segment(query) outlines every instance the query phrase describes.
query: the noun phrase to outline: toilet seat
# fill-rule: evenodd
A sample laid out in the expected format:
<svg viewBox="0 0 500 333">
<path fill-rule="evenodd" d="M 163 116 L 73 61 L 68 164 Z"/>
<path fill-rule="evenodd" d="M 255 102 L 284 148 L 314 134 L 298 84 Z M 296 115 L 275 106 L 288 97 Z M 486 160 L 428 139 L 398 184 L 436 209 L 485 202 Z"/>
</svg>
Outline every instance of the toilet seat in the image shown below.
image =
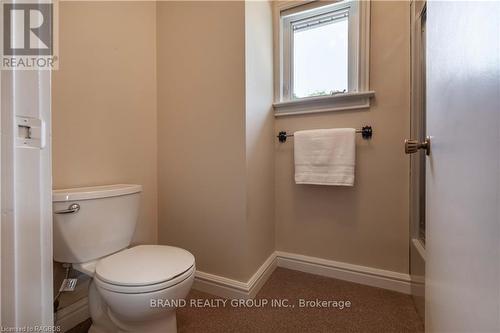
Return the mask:
<svg viewBox="0 0 500 333">
<path fill-rule="evenodd" d="M 178 284 L 189 278 L 193 275 L 195 271 L 195 267 L 193 265 L 189 270 L 178 276 L 170 280 L 155 284 L 142 286 L 126 286 L 113 284 L 105 282 L 101 280 L 97 277 L 94 278 L 94 281 L 99 288 L 102 288 L 113 292 L 127 294 L 132 294 L 149 293 L 173 287 Z"/>
<path fill-rule="evenodd" d="M 102 288 L 119 293 L 145 293 L 159 290 L 171 287 L 190 277 L 195 272 L 195 263 L 194 256 L 186 250 L 176 247 L 157 245 L 141 245 L 124 250 L 102 259 L 97 264 L 94 278 L 97 285 Z"/>
</svg>

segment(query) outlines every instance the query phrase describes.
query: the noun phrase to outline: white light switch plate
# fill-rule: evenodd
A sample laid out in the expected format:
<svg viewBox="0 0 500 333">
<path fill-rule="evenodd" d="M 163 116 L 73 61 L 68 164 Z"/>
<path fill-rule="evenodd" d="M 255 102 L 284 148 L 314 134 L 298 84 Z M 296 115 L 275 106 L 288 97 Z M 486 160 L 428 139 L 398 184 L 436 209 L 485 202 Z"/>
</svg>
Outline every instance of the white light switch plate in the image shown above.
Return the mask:
<svg viewBox="0 0 500 333">
<path fill-rule="evenodd" d="M 16 116 L 16 124 L 17 128 L 16 135 L 16 143 L 17 147 L 36 148 L 43 149 L 45 145 L 45 128 L 44 123 L 41 119 L 21 116 Z"/>
</svg>

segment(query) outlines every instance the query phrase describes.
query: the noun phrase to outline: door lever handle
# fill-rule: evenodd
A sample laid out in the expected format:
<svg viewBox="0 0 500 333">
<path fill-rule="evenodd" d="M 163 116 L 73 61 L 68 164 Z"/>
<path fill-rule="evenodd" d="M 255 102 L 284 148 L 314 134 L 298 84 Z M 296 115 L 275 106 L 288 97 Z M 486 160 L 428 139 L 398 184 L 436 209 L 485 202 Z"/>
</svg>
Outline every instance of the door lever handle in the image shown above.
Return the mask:
<svg viewBox="0 0 500 333">
<path fill-rule="evenodd" d="M 66 214 L 77 213 L 80 209 L 80 205 L 76 203 L 72 203 L 68 208 L 69 209 L 54 211 L 54 214 Z"/>
<path fill-rule="evenodd" d="M 405 142 L 405 153 L 407 154 L 411 154 L 415 153 L 420 149 L 424 149 L 426 153 L 426 155 L 430 155 L 431 143 L 430 137 L 426 137 L 425 141 L 424 142 L 420 142 L 417 140 L 406 139 Z"/>
</svg>

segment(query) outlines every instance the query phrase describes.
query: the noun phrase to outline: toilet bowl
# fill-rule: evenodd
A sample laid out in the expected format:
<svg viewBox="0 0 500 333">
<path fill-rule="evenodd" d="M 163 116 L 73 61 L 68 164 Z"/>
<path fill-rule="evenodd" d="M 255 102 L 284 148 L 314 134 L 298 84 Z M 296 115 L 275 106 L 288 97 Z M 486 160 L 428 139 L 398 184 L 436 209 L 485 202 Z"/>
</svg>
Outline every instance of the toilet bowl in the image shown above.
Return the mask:
<svg viewBox="0 0 500 333">
<path fill-rule="evenodd" d="M 175 304 L 186 297 L 193 283 L 195 270 L 195 260 L 193 255 L 187 251 L 177 247 L 157 245 L 139 245 L 128 249 L 137 217 L 139 194 L 142 188 L 137 185 L 109 185 L 87 188 L 82 188 L 53 191 L 54 223 L 54 259 L 59 262 L 70 263 L 77 270 L 93 277 L 89 289 L 89 311 L 93 322 L 89 332 L 98 333 L 125 332 L 176 332 Z"/>
<path fill-rule="evenodd" d="M 157 306 L 157 304 L 175 304 L 175 300 L 183 300 L 187 295 L 193 282 L 195 269 L 193 256 L 188 252 L 179 248 L 167 246 L 141 245 L 122 251 L 97 261 L 94 277 L 91 288 L 95 288 L 89 299 L 92 318 L 96 318 L 90 332 L 104 332 L 109 331 L 109 320 L 116 327 L 115 331 L 130 332 L 176 332 L 175 306 Z M 93 307 L 94 303 L 100 306 Z"/>
</svg>

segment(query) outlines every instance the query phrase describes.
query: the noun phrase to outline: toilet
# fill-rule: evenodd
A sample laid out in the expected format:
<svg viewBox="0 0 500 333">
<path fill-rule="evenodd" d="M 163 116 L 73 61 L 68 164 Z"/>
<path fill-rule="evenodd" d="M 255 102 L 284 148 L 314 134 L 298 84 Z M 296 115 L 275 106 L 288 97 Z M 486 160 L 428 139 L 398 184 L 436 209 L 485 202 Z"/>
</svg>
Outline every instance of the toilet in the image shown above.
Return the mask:
<svg viewBox="0 0 500 333">
<path fill-rule="evenodd" d="M 96 333 L 127 332 L 176 332 L 177 328 L 175 309 L 175 304 L 186 297 L 193 283 L 195 270 L 195 260 L 193 255 L 187 251 L 178 247 L 155 245 L 140 245 L 129 248 L 138 216 L 142 186 L 125 184 L 53 190 L 53 213 L 54 261 L 62 263 L 70 263 L 74 269 L 93 277 L 89 287 L 89 311 L 93 322 L 89 332 Z"/>
</svg>

